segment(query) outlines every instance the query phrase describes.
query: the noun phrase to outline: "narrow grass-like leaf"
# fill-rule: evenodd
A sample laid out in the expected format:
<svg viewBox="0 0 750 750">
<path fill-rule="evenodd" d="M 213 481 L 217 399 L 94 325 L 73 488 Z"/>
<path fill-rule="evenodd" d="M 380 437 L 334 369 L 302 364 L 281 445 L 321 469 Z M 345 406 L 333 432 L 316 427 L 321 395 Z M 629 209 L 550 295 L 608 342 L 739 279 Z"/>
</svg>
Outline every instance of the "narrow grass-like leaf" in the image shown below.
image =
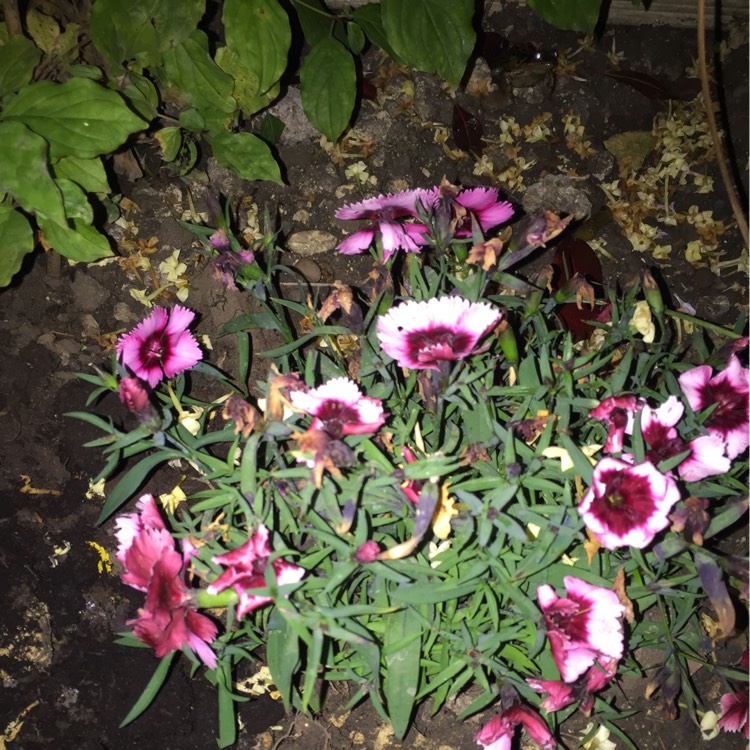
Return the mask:
<svg viewBox="0 0 750 750">
<path fill-rule="evenodd" d="M 172 650 L 169 654 L 162 658 L 159 664 L 141 695 L 121 723 L 120 728 L 127 726 L 145 711 L 149 707 L 161 688 L 167 677 L 171 665 L 177 652 Z"/>
</svg>

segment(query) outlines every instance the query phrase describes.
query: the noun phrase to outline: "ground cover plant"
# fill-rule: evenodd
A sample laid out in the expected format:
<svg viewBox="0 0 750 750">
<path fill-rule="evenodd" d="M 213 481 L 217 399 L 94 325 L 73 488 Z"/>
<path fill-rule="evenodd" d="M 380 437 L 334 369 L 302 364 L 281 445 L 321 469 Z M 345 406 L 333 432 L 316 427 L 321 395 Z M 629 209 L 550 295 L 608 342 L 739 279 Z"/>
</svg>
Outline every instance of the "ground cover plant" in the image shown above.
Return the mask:
<svg viewBox="0 0 750 750">
<path fill-rule="evenodd" d="M 106 434 L 90 445 L 104 450 L 107 463 L 97 479 L 111 478 L 128 461 L 104 504 L 100 522 L 115 520 L 123 582 L 145 595 L 123 643 L 151 647 L 160 660 L 153 679 L 124 722 L 132 721 L 147 707 L 179 652 L 217 688 L 219 746 L 235 740 L 235 674 L 244 661 L 263 657 L 286 706 L 318 710 L 331 682 L 354 685 L 350 706 L 366 699 L 404 737 L 418 705 L 429 700 L 434 713 L 461 692 L 472 696 L 461 717 L 483 712 L 489 720 L 475 738 L 482 747 L 507 748 L 521 727 L 541 748 L 556 748 L 562 723 L 578 710 L 592 716 L 591 738 L 603 728 L 621 736 L 617 700 L 600 694 L 621 675 L 642 675 L 636 653 L 646 647 L 662 649 L 662 666 L 647 682 L 669 715 L 681 704 L 698 724 L 747 733 L 745 669 L 715 660 L 715 645 L 734 630 L 737 602 L 747 599 L 747 561 L 724 553 L 721 540 L 747 512 L 748 391 L 744 320 L 725 330 L 667 306 L 658 285 L 647 271 L 623 289 L 605 288 L 565 268 L 542 267 L 529 280 L 517 268 L 536 250 L 565 232 L 570 219 L 549 212 L 514 222 L 514 209 L 492 188 L 464 188 L 442 184 L 368 199 L 340 208 L 338 218 L 365 222 L 338 247 L 345 254 L 373 252 L 370 288 L 361 292 L 339 283 L 322 300 L 300 282 L 300 303 L 281 297 L 278 280 L 295 276 L 280 264 L 273 234 L 246 248 L 232 234 L 229 212 L 192 231 L 202 238 L 217 282 L 252 298 L 257 307 L 216 333 L 237 338 L 238 372 L 225 373 L 204 361 L 200 343 L 191 332 L 194 313 L 181 305 L 158 307 L 119 340 L 110 371 L 81 375 L 95 386 L 91 399 L 116 391 L 132 415 L 124 426 L 90 412 L 77 413 Z M 723 717 L 711 717 L 689 678 L 695 664 L 710 667 L 735 685 L 722 699 Z M 151 474 L 171 461 L 205 488 L 187 495 L 178 487 L 157 501 L 147 492 Z M 276 333 L 280 345 L 252 356 L 251 333 L 259 328 Z M 580 313 L 576 336 L 564 323 L 566 304 Z M 248 382 L 256 358 L 270 363 L 260 381 Z"/>
</svg>

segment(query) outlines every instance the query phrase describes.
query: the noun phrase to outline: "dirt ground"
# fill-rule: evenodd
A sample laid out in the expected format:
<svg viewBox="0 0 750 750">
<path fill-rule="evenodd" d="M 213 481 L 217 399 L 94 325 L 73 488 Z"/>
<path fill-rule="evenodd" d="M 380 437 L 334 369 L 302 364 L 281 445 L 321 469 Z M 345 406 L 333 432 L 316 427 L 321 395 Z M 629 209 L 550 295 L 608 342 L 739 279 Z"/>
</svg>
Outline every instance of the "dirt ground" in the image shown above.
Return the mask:
<svg viewBox="0 0 750 750">
<path fill-rule="evenodd" d="M 186 304 L 198 313 L 198 333 L 213 335 L 217 327 L 250 306 L 249 300 L 218 285 L 194 249 L 194 237 L 176 223 L 206 209 L 206 194 L 231 196 L 240 228 L 252 238 L 266 209 L 275 220 L 288 264 L 296 266 L 319 292 L 336 278 L 355 286 L 363 283 L 371 264 L 369 257 L 339 257 L 333 248 L 351 228 L 333 218 L 336 207 L 377 193 L 437 184 L 444 174 L 455 184 L 492 184 L 490 173 L 475 173 L 476 160 L 455 153 L 454 103 L 474 116 L 484 131 L 483 147 L 499 185 L 518 206 L 528 206 L 538 184 L 547 207 L 567 212 L 588 202 L 587 213 L 596 214 L 606 200 L 600 185 L 617 179 L 618 165 L 603 141 L 627 131 L 649 131 L 655 116 L 674 105 L 645 96 L 637 86 L 606 76 L 608 53 L 625 55 L 620 67 L 652 76 L 672 94 L 692 99 L 700 86 L 684 74 L 696 55 L 694 32 L 661 28 L 615 28 L 586 48 L 576 34 L 545 27 L 532 13 L 517 9 L 493 15 L 489 24 L 517 50 L 529 44 L 577 63 L 568 73 L 535 70 L 523 81 L 516 57 L 490 71 L 495 89 L 480 97 L 461 90 L 454 100 L 433 75 L 404 73 L 370 55 L 364 76 L 379 98 L 363 101 L 353 130 L 341 148 L 327 147 L 305 122 L 294 85 L 274 111 L 287 125 L 278 147 L 287 185 L 245 184 L 205 156 L 197 172 L 182 178 L 160 167 L 149 144 L 139 145 L 144 175 L 131 181 L 119 176 L 127 217 L 109 230 L 123 258 L 148 248 L 153 268 L 180 249 L 191 288 Z M 138 606 L 111 566 L 116 546 L 112 522 L 95 527 L 103 499 L 87 496 L 89 481 L 103 465 L 98 451 L 80 446 L 99 435 L 92 427 L 63 414 L 83 409 L 89 388 L 73 374 L 108 366 L 115 334 L 131 328 L 146 312 L 130 290 L 154 291 L 147 274 L 140 283 L 120 262 L 63 268 L 62 276 L 50 275 L 44 255 L 35 255 L 12 287 L 0 293 L 0 451 L 0 672 L 0 749 L 70 748 L 76 750 L 215 748 L 216 715 L 213 689 L 204 679 L 189 680 L 185 659 L 179 660 L 163 690 L 142 718 L 122 730 L 117 727 L 143 689 L 157 663 L 150 650 L 130 649 L 112 642 Z M 688 184 L 673 197 L 675 212 L 695 204 L 723 222 L 717 245 L 718 261 L 690 262 L 684 256 L 695 236 L 695 224 L 666 225 L 668 253 L 638 252 L 614 220 L 595 230 L 607 282 L 624 283 L 644 267 L 655 268 L 671 292 L 695 307 L 700 317 L 731 325 L 747 305 L 747 256 L 736 264 L 743 246 L 714 164 L 703 171 L 715 177 L 712 190 L 696 194 Z M 366 705 L 345 714 L 346 693 L 331 689 L 321 716 L 288 715 L 268 694 L 239 705 L 241 728 L 237 747 L 243 750 L 387 749 L 405 747 L 446 750 L 474 747 L 473 736 L 490 713 L 457 724 L 461 700 L 432 717 L 424 705 L 402 744 Z M 643 698 L 645 681 L 621 680 L 605 696 L 620 709 L 636 711 L 621 724 L 639 750 L 700 746 L 702 739 L 684 710 L 674 722 L 663 718 L 655 701 Z M 747 41 L 724 29 L 728 51 L 716 73 L 733 164 L 747 196 L 748 132 Z M 527 125 L 546 112 L 553 135 L 545 140 L 517 138 L 519 150 L 509 155 L 501 149 L 503 121 Z M 700 670 L 693 676 L 706 709 L 715 708 L 726 687 Z M 577 114 L 590 146 L 573 149 L 564 134 L 564 115 Z M 232 340 L 216 339 L 209 360 L 231 370 Z M 560 737 L 565 747 L 574 748 L 586 721 L 580 716 L 565 725 Z M 723 648 L 728 663 L 738 657 L 748 636 L 741 632 Z M 124 415 L 116 397 L 97 405 L 97 413 L 121 420 Z M 174 477 L 159 473 L 146 488 L 155 494 L 172 488 Z M 733 750 L 747 745 L 741 736 L 723 734 L 714 745 Z M 553 180 L 564 168 L 579 175 L 563 188 Z M 361 160 L 367 172 L 356 181 L 350 167 Z M 746 549 L 748 535 L 740 533 L 734 543 Z"/>
</svg>

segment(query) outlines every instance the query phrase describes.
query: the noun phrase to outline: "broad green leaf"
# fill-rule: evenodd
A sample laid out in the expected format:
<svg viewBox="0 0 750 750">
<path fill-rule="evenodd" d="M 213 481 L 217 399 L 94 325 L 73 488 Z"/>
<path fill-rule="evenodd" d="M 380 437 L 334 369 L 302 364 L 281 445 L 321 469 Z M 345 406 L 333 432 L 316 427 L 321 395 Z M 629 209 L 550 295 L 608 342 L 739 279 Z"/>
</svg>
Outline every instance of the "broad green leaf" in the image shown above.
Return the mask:
<svg viewBox="0 0 750 750">
<path fill-rule="evenodd" d="M 560 29 L 568 29 L 593 35 L 600 13 L 602 0 L 568 0 L 562 3 L 557 0 L 528 0 L 528 5 L 544 20 Z"/>
<path fill-rule="evenodd" d="M 42 215 L 37 215 L 37 220 L 44 234 L 46 242 L 50 247 L 71 260 L 81 262 L 90 262 L 113 255 L 108 240 L 93 227 L 75 220 L 72 222 L 72 226 L 55 222 Z"/>
<path fill-rule="evenodd" d="M 78 157 L 70 156 L 59 159 L 51 166 L 56 178 L 66 178 L 76 183 L 88 193 L 111 193 L 104 167 L 100 158 L 96 157 L 88 159 L 83 159 Z"/>
<path fill-rule="evenodd" d="M 129 109 L 120 95 L 88 79 L 75 78 L 59 84 L 48 81 L 37 82 L 26 87 L 8 101 L 4 111 L 5 120 L 22 122 L 49 143 L 51 158 L 74 156 L 89 158 L 111 152 L 121 145 L 131 134 L 144 129 L 146 123 Z"/>
<path fill-rule="evenodd" d="M 235 51 L 227 47 L 220 47 L 216 53 L 216 64 L 233 78 L 233 95 L 239 106 L 246 115 L 251 115 L 267 106 L 273 98 L 267 94 L 259 94 L 260 82 L 258 76 L 244 65 Z"/>
<path fill-rule="evenodd" d="M 231 76 L 223 71 L 211 58 L 205 48 L 207 43 L 203 32 L 197 30 L 179 45 L 165 52 L 163 56 L 164 70 L 171 84 L 175 86 L 192 106 L 199 110 L 208 123 L 212 121 L 218 126 L 226 126 L 238 108 L 232 94 L 234 83 Z"/>
<path fill-rule="evenodd" d="M 366 43 L 365 35 L 361 27 L 355 23 L 349 23 L 346 28 L 347 42 L 349 49 L 355 54 L 360 54 L 364 48 Z"/>
<path fill-rule="evenodd" d="M 403 62 L 388 42 L 383 24 L 380 3 L 369 3 L 355 9 L 352 15 L 353 19 L 361 28 L 371 42 L 386 52 L 394 61 L 399 63 Z"/>
<path fill-rule="evenodd" d="M 225 132 L 211 134 L 210 141 L 214 155 L 219 164 L 236 172 L 240 177 L 250 180 L 267 180 L 283 184 L 279 168 L 268 145 L 261 139 L 252 134 L 243 132 L 235 133 Z"/>
<path fill-rule="evenodd" d="M 330 13 L 322 0 L 302 0 L 298 2 L 293 1 L 293 5 L 303 32 L 304 40 L 308 45 L 313 46 L 325 38 L 332 36 L 342 43 L 346 43 L 346 35 L 343 22 Z"/>
<path fill-rule="evenodd" d="M 385 671 L 383 685 L 388 711 L 396 736 L 403 739 L 408 729 L 419 685 L 420 669 L 422 624 L 412 609 L 409 607 L 384 617 L 385 626 L 383 655 L 385 663 Z"/>
<path fill-rule="evenodd" d="M 41 60 L 42 53 L 33 42 L 23 36 L 14 36 L 6 43 L 0 46 L 0 98 L 18 90 L 32 81 L 34 70 Z"/>
<path fill-rule="evenodd" d="M 84 191 L 74 182 L 65 178 L 59 178 L 57 182 L 58 187 L 62 193 L 66 216 L 68 220 L 80 220 L 83 224 L 90 225 L 93 223 L 93 210 Z"/>
<path fill-rule="evenodd" d="M 331 141 L 336 142 L 347 126 L 351 118 L 356 98 L 356 70 L 352 55 L 345 47 L 331 37 L 316 44 L 305 57 L 300 70 L 301 96 L 304 111 L 313 126 Z"/>
<path fill-rule="evenodd" d="M 381 4 L 381 15 L 388 42 L 403 61 L 410 66 L 426 72 L 436 72 L 453 85 L 459 84 L 476 41 L 476 35 L 472 25 L 475 3 L 471 0 L 412 0 L 406 4 L 401 0 L 383 0 Z"/>
<path fill-rule="evenodd" d="M 123 83 L 117 89 L 125 98 L 137 113 L 147 120 L 151 120 L 158 114 L 159 94 L 154 84 L 147 78 L 132 71 L 128 71 L 127 75 L 122 79 Z"/>
<path fill-rule="evenodd" d="M 205 0 L 183 0 L 176 2 L 169 0 L 134 0 L 124 3 L 119 0 L 96 0 L 92 9 L 89 21 L 89 31 L 94 45 L 114 67 L 119 68 L 134 58 L 143 67 L 155 67 L 160 64 L 162 52 L 180 44 L 197 26 L 205 12 Z"/>
<path fill-rule="evenodd" d="M 225 0 L 222 17 L 225 29 L 227 46 L 236 52 L 242 64 L 252 73 L 258 76 L 258 89 L 260 95 L 266 93 L 278 82 L 287 66 L 287 56 L 291 41 L 291 31 L 288 17 L 278 0 Z"/>
<path fill-rule="evenodd" d="M 33 6 L 28 9 L 25 19 L 28 32 L 38 47 L 48 55 L 52 54 L 55 50 L 55 45 L 57 40 L 60 35 L 60 28 L 56 20 L 50 16 L 41 12 Z"/>
<path fill-rule="evenodd" d="M 206 121 L 202 114 L 195 108 L 191 108 L 180 112 L 179 121 L 181 127 L 187 130 L 198 132 L 205 130 L 206 126 Z"/>
<path fill-rule="evenodd" d="M 34 249 L 34 240 L 33 231 L 26 217 L 16 210 L 8 206 L 0 206 L 0 288 L 8 285 L 15 274 L 19 271 L 23 261 L 23 257 Z"/>
<path fill-rule="evenodd" d="M 156 132 L 154 136 L 160 146 L 162 153 L 162 157 L 165 161 L 169 162 L 173 161 L 178 155 L 183 141 L 181 128 L 177 127 L 165 127 Z"/>
<path fill-rule="evenodd" d="M 20 122 L 7 121 L 0 123 L 0 190 L 10 193 L 21 207 L 29 213 L 43 213 L 54 221 L 65 222 L 66 218 L 61 194 L 50 173 L 47 154 L 48 146 L 44 139 Z"/>
<path fill-rule="evenodd" d="M 266 114 L 261 123 L 259 132 L 262 138 L 270 143 L 274 144 L 278 142 L 285 128 L 284 122 L 274 115 Z"/>
</svg>

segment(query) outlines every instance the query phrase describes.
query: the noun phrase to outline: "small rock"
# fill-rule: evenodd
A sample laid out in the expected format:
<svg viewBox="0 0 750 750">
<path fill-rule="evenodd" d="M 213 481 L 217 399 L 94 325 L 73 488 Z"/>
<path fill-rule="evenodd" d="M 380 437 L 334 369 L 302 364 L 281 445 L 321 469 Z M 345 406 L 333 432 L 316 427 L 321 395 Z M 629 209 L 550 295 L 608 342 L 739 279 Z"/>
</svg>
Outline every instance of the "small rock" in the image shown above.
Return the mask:
<svg viewBox="0 0 750 750">
<path fill-rule="evenodd" d="M 127 323 L 139 320 L 139 316 L 134 313 L 128 306 L 126 303 L 117 303 L 114 307 L 113 316 L 117 321 Z"/>
<path fill-rule="evenodd" d="M 303 275 L 307 281 L 314 283 L 319 281 L 322 277 L 322 271 L 319 265 L 314 261 L 309 258 L 302 258 L 294 265 L 294 269 Z"/>
<path fill-rule="evenodd" d="M 523 197 L 522 204 L 525 211 L 531 215 L 537 215 L 549 210 L 556 213 L 573 214 L 577 220 L 588 217 L 591 213 L 592 207 L 591 201 L 583 190 L 574 187 L 570 177 L 563 175 L 547 175 L 538 182 L 529 187 Z"/>
<path fill-rule="evenodd" d="M 307 230 L 296 232 L 289 237 L 286 244 L 290 251 L 302 256 L 312 256 L 332 250 L 337 245 L 337 239 L 330 233 L 319 230 Z"/>
<path fill-rule="evenodd" d="M 104 302 L 110 298 L 110 292 L 101 284 L 90 276 L 81 272 L 76 274 L 75 279 L 71 287 L 73 298 L 73 306 L 84 312 L 95 312 Z"/>
</svg>

